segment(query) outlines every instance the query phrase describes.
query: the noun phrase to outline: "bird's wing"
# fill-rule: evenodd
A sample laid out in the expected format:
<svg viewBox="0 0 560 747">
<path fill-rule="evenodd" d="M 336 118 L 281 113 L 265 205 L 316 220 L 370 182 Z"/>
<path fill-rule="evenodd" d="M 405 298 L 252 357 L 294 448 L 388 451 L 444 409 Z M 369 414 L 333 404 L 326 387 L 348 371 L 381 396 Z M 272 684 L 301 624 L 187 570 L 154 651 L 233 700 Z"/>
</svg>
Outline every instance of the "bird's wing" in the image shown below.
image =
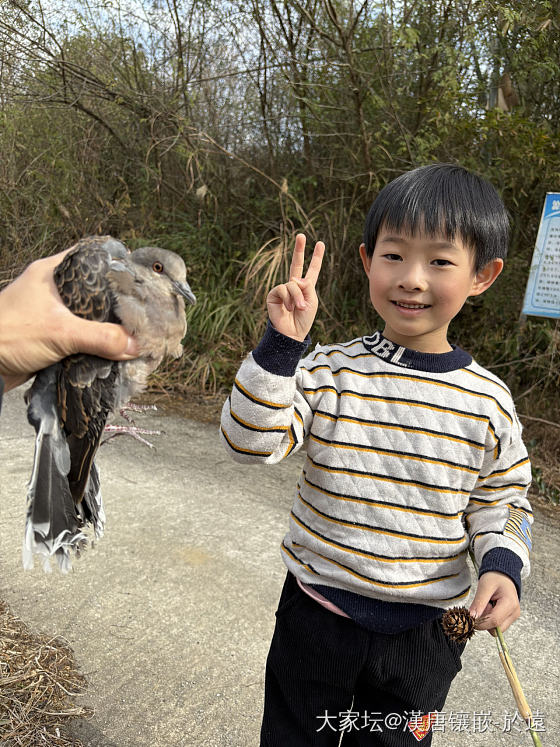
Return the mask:
<svg viewBox="0 0 560 747">
<path fill-rule="evenodd" d="M 98 448 L 108 416 L 115 406 L 119 375 L 119 363 L 88 355 L 75 355 L 64 359 L 59 366 L 57 382 L 59 413 L 70 453 L 70 469 L 68 475 L 69 486 L 76 505 L 81 504 L 93 460 Z M 86 504 L 82 508 L 85 513 L 84 519 L 91 521 L 91 512 L 95 508 Z"/>
<path fill-rule="evenodd" d="M 97 450 L 107 418 L 114 406 L 119 368 L 118 363 L 92 355 L 77 354 L 65 358 L 59 366 L 57 383 L 59 410 L 63 430 L 66 434 L 71 458 L 71 466 L 68 478 L 72 494 L 76 505 L 81 502 L 94 456 Z M 75 314 L 84 318 L 99 321 L 119 321 L 114 311 L 114 297 L 107 281 L 107 273 L 112 263 L 112 258 L 105 246 L 105 242 L 92 237 L 81 241 L 67 254 L 55 271 L 55 283 L 66 306 Z M 85 505 L 86 519 L 88 510 Z"/>
<path fill-rule="evenodd" d="M 106 275 L 112 263 L 112 255 L 102 237 L 91 237 L 81 240 L 67 253 L 54 272 L 55 285 L 65 305 L 75 314 L 83 318 L 103 322 L 109 321 L 114 322 L 119 321 L 113 311 L 114 306 L 111 289 L 106 281 Z"/>
</svg>

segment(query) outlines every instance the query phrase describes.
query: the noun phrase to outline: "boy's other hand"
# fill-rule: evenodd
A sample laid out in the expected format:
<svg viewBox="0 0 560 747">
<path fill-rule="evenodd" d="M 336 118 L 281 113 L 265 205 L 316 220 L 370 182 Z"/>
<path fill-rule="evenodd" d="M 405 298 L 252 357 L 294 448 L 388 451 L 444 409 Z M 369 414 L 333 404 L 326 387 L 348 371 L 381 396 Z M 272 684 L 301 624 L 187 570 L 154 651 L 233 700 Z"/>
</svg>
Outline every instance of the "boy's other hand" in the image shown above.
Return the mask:
<svg viewBox="0 0 560 747">
<path fill-rule="evenodd" d="M 312 257 L 305 278 L 303 274 L 306 238 L 303 233 L 296 236 L 295 246 L 290 269 L 290 276 L 288 282 L 274 287 L 267 296 L 267 304 L 269 319 L 277 331 L 289 337 L 303 342 L 311 329 L 318 307 L 318 298 L 315 288 L 320 272 L 325 249 L 324 243 L 320 241 L 316 243 Z"/>
<path fill-rule="evenodd" d="M 495 636 L 495 629 L 498 625 L 504 632 L 520 615 L 520 606 L 517 591 L 514 583 L 508 576 L 499 572 L 486 572 L 480 577 L 475 596 L 469 610 L 472 616 L 477 618 L 477 630 L 487 630 Z"/>
</svg>

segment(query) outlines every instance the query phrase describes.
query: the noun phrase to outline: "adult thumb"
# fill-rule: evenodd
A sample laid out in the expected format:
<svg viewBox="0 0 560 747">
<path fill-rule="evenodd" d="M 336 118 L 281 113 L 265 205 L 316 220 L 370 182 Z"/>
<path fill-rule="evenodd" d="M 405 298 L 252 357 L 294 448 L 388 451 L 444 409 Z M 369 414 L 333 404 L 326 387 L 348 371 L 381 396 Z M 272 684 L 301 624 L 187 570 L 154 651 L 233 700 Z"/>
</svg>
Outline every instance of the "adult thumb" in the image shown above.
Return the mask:
<svg viewBox="0 0 560 747">
<path fill-rule="evenodd" d="M 72 335 L 74 352 L 81 352 L 113 360 L 129 360 L 139 356 L 138 345 L 134 337 L 129 334 L 122 325 L 105 322 L 98 322 L 86 320 L 74 317 L 74 329 Z"/>
</svg>

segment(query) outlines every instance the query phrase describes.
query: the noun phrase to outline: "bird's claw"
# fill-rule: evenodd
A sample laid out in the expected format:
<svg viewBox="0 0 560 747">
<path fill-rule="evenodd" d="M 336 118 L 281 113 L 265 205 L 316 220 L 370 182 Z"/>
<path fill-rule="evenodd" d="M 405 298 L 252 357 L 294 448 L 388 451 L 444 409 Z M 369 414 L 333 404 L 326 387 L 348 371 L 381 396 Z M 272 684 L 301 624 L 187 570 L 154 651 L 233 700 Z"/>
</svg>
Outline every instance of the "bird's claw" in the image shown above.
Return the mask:
<svg viewBox="0 0 560 747">
<path fill-rule="evenodd" d="M 163 431 L 139 428 L 133 425 L 117 425 L 111 424 L 105 426 L 104 432 L 110 434 L 105 437 L 101 443 L 102 445 L 112 438 L 119 435 L 129 435 L 150 448 L 154 448 L 154 445 L 142 436 L 147 435 L 161 435 Z"/>
<path fill-rule="evenodd" d="M 128 422 L 134 426 L 134 422 L 133 418 L 128 415 L 128 411 L 133 412 L 140 413 L 149 410 L 157 411 L 157 406 L 153 404 L 148 404 L 144 405 L 128 402 L 119 410 L 120 415 Z"/>
</svg>

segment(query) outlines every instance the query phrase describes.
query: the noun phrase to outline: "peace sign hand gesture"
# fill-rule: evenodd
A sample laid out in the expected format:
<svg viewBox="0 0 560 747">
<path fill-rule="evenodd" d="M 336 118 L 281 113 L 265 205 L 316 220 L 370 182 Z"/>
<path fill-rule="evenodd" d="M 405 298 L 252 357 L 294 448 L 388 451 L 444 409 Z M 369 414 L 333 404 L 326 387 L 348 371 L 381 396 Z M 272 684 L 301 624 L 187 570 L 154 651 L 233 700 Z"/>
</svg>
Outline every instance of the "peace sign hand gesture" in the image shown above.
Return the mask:
<svg viewBox="0 0 560 747">
<path fill-rule="evenodd" d="M 274 287 L 267 296 L 267 304 L 269 319 L 277 331 L 289 337 L 303 342 L 311 329 L 318 307 L 318 298 L 315 288 L 321 268 L 325 247 L 323 242 L 317 241 L 305 278 L 303 274 L 306 239 L 305 234 L 297 234 L 290 270 L 290 277 L 288 282 Z"/>
</svg>

